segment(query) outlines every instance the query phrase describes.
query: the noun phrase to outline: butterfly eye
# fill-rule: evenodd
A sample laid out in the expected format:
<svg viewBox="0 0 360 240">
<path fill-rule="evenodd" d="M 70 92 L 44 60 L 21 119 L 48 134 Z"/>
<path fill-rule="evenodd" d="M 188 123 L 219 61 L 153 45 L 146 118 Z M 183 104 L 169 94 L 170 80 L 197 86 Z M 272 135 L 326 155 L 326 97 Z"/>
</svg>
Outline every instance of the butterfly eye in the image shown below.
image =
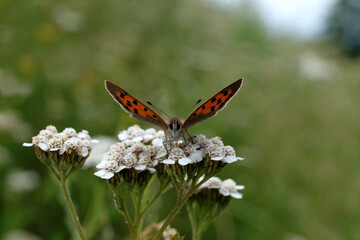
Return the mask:
<svg viewBox="0 0 360 240">
<path fill-rule="evenodd" d="M 173 130 L 173 123 L 170 123 L 169 126 L 170 130 Z"/>
<path fill-rule="evenodd" d="M 176 122 L 176 130 L 180 130 L 180 126 L 179 122 Z"/>
</svg>

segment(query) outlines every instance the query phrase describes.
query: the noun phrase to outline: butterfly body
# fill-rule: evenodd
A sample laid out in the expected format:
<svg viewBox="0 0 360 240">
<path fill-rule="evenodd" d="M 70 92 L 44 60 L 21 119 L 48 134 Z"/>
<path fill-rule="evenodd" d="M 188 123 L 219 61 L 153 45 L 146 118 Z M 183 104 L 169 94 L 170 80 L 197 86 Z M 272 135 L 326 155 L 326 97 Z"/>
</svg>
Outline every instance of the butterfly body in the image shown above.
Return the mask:
<svg viewBox="0 0 360 240">
<path fill-rule="evenodd" d="M 177 117 L 173 117 L 167 122 L 168 128 L 165 132 L 168 137 L 168 138 L 177 139 L 182 138 L 180 137 L 184 136 L 184 131 L 182 127 L 184 122 L 183 120 Z"/>
<path fill-rule="evenodd" d="M 172 117 L 166 122 L 154 111 L 149 107 L 120 87 L 109 81 L 105 81 L 105 87 L 110 94 L 130 116 L 136 119 L 144 121 L 158 126 L 164 130 L 166 138 L 165 142 L 171 143 L 175 141 L 182 140 L 186 141 L 185 135 L 188 134 L 187 129 L 191 126 L 199 122 L 215 115 L 224 108 L 230 99 L 235 95 L 242 85 L 243 79 L 239 79 L 223 89 L 197 108 L 187 117 L 185 121 L 177 117 Z"/>
</svg>

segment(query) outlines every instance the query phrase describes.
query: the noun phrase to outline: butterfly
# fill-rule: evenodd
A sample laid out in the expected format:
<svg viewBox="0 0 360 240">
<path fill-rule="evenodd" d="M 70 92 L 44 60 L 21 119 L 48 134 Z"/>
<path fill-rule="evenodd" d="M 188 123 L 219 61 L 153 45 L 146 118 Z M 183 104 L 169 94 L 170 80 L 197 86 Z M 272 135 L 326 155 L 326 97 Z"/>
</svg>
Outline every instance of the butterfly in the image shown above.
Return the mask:
<svg viewBox="0 0 360 240">
<path fill-rule="evenodd" d="M 191 135 L 187 131 L 189 127 L 199 122 L 215 115 L 224 108 L 229 101 L 238 91 L 242 85 L 243 80 L 242 78 L 232 83 L 217 93 L 197 108 L 187 117 L 185 121 L 177 117 L 172 117 L 166 122 L 153 110 L 126 91 L 110 81 L 105 80 L 105 88 L 114 99 L 126 112 L 130 114 L 130 117 L 156 125 L 164 130 L 166 139 L 164 142 L 170 143 L 177 140 L 182 139 L 186 142 L 185 135 L 186 133 L 191 139 Z M 167 151 L 168 150 L 165 144 L 164 145 Z M 153 105 L 149 102 L 147 103 L 151 105 Z"/>
</svg>

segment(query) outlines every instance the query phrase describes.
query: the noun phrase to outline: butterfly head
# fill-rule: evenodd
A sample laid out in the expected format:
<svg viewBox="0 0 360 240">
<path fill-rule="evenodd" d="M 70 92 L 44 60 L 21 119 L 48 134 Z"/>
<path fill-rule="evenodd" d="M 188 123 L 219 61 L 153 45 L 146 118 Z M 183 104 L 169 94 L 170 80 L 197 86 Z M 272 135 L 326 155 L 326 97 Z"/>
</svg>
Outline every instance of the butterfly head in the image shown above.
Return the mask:
<svg viewBox="0 0 360 240">
<path fill-rule="evenodd" d="M 168 133 L 170 138 L 178 138 L 183 135 L 182 134 L 183 128 L 182 130 L 183 125 L 183 121 L 180 119 L 176 117 L 172 117 L 167 123 L 168 127 Z"/>
</svg>

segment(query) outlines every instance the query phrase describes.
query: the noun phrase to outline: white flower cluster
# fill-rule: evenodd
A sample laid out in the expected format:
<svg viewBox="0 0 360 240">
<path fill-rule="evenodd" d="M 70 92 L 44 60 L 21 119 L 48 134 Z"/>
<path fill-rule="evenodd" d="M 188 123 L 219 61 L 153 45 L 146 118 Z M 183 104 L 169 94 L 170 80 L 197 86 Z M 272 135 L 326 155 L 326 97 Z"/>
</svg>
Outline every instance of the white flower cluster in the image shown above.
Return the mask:
<svg viewBox="0 0 360 240">
<path fill-rule="evenodd" d="M 158 161 L 154 159 L 166 156 L 166 151 L 162 144 L 164 133 L 163 131 L 157 131 L 152 128 L 145 130 L 141 129 L 138 125 L 134 125 L 127 130 L 119 132 L 118 136 L 121 142 L 118 142 L 111 146 L 110 151 L 106 153 L 101 162 L 96 167 L 102 170 L 95 172 L 95 175 L 104 179 L 109 179 L 113 177 L 115 173 L 117 173 L 126 168 L 134 168 L 139 171 L 148 170 L 152 173 L 156 172 L 154 168 L 158 163 Z M 145 143 L 150 143 L 147 145 L 143 144 Z"/>
<path fill-rule="evenodd" d="M 110 179 L 117 173 L 126 168 L 134 168 L 140 171 L 148 169 L 151 173 L 155 171 L 154 167 L 160 162 L 164 164 L 173 164 L 177 163 L 183 166 L 199 162 L 203 160 L 208 155 L 212 161 L 222 161 L 226 163 L 231 163 L 244 158 L 236 157 L 234 149 L 230 146 L 225 146 L 218 136 L 209 140 L 203 135 L 195 135 L 185 143 L 180 142 L 173 142 L 168 155 L 163 143 L 165 136 L 164 131 L 156 131 L 153 127 L 145 130 L 136 125 L 134 125 L 123 131 L 118 134 L 119 142 L 111 146 L 110 151 L 106 153 L 102 160 L 96 167 L 101 169 L 94 174 L 104 179 Z"/>
<path fill-rule="evenodd" d="M 245 158 L 236 157 L 234 148 L 230 146 L 224 146 L 224 144 L 219 137 L 215 137 L 208 140 L 204 135 L 200 134 L 201 135 L 193 135 L 192 139 L 192 143 L 188 142 L 183 148 L 175 147 L 171 149 L 168 159 L 163 160 L 162 163 L 169 164 L 173 164 L 177 162 L 181 165 L 185 165 L 195 163 L 201 161 L 208 154 L 211 160 L 217 161 L 221 161 L 226 163 L 230 163 L 234 162 L 238 160 L 242 160 Z"/>
<path fill-rule="evenodd" d="M 98 142 L 96 140 L 92 140 L 89 135 L 88 131 L 84 130 L 78 133 L 72 128 L 65 128 L 62 132 L 58 132 L 55 126 L 49 125 L 45 129 L 40 131 L 38 135 L 32 138 L 32 143 L 23 143 L 23 147 L 24 146 L 28 147 L 35 146 L 39 147 L 42 151 L 47 152 L 51 151 L 52 152 L 59 151 L 57 152 L 61 155 L 66 152 L 71 153 L 69 152 L 75 151 L 79 155 L 83 157 L 87 157 L 92 148 L 92 143 Z"/>
<path fill-rule="evenodd" d="M 162 146 L 162 143 L 165 136 L 164 131 L 157 131 L 153 128 L 150 128 L 145 130 L 136 125 L 130 127 L 126 130 L 122 131 L 118 134 L 118 137 L 120 141 L 128 140 L 132 140 L 134 142 L 139 142 L 150 143 L 153 145 Z"/>
<path fill-rule="evenodd" d="M 198 188 L 200 189 L 198 190 L 207 188 L 210 189 L 218 189 L 220 194 L 224 196 L 230 196 L 237 199 L 241 199 L 243 196 L 242 194 L 238 192 L 238 190 L 242 190 L 245 188 L 244 185 L 236 185 L 235 181 L 231 179 L 227 179 L 223 181 L 220 178 L 216 177 L 212 177 Z"/>
</svg>

